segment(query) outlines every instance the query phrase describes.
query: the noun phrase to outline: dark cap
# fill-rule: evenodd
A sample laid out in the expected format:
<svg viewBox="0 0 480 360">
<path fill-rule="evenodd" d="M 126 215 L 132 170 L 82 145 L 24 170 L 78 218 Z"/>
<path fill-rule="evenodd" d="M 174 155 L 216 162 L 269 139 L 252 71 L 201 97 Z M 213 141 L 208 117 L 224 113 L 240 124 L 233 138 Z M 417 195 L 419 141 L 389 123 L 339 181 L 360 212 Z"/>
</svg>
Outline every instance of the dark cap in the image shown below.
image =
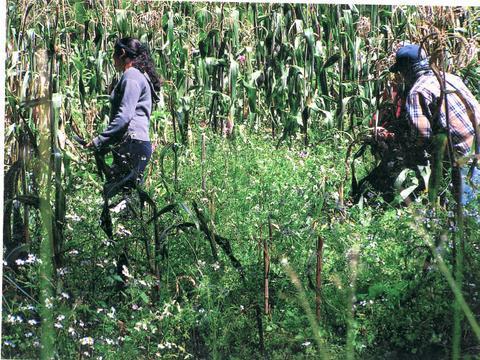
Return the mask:
<svg viewBox="0 0 480 360">
<path fill-rule="evenodd" d="M 414 64 L 426 58 L 425 53 L 422 49 L 420 52 L 420 47 L 417 45 L 405 45 L 398 50 L 396 54 L 396 61 L 394 65 L 389 68 L 390 72 L 398 72 L 402 69 L 406 68 L 410 65 Z"/>
</svg>

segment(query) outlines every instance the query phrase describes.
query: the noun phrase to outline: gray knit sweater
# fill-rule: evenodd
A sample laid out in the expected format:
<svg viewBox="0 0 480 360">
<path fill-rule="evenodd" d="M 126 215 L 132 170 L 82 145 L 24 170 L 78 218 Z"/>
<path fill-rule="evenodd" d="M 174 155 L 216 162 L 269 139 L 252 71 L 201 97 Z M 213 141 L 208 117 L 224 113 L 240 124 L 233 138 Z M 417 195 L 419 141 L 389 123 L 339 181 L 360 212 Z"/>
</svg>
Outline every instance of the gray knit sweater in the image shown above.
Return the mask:
<svg viewBox="0 0 480 360">
<path fill-rule="evenodd" d="M 96 148 L 117 143 L 128 136 L 133 139 L 145 141 L 149 141 L 149 123 L 152 107 L 152 96 L 153 88 L 147 74 L 146 76 L 133 66 L 126 70 L 110 95 L 111 108 L 110 115 L 110 123 L 102 133 L 92 140 Z"/>
</svg>

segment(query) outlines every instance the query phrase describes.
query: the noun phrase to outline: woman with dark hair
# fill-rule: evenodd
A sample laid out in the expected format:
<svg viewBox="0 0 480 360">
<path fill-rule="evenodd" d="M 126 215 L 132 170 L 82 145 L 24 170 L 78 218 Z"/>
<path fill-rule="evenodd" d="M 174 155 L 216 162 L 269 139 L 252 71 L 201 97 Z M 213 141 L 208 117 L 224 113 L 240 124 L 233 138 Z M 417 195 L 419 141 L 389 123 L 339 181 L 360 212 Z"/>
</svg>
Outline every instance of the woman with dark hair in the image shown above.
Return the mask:
<svg viewBox="0 0 480 360">
<path fill-rule="evenodd" d="M 152 153 L 152 149 L 149 136 L 149 121 L 154 101 L 159 100 L 156 91 L 160 90 L 161 82 L 156 72 L 154 64 L 151 58 L 147 47 L 138 40 L 133 38 L 124 38 L 117 41 L 115 45 L 113 57 L 115 69 L 123 73 L 110 96 L 111 107 L 109 124 L 105 130 L 85 146 L 92 148 L 99 154 L 103 155 L 112 150 L 113 158 L 113 166 L 107 172 L 107 182 L 104 188 L 104 195 L 107 200 L 125 188 L 133 188 L 142 181 L 143 173 Z"/>
</svg>

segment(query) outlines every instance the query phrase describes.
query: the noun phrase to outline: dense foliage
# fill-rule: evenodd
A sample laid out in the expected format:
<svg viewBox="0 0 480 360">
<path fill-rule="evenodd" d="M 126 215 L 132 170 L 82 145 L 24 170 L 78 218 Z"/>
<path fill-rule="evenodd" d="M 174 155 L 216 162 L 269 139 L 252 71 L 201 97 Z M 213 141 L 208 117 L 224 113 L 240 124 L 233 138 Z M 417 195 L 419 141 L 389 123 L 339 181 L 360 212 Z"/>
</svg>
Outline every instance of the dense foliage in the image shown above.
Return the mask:
<svg viewBox="0 0 480 360">
<path fill-rule="evenodd" d="M 248 359 L 253 358 L 441 358 L 478 356 L 480 336 L 478 324 L 480 274 L 478 209 L 471 208 L 461 237 L 452 215 L 455 207 L 446 178 L 442 184 L 442 207 L 429 204 L 426 192 L 417 192 L 411 206 L 404 207 L 405 192 L 400 192 L 390 204 L 375 196 L 355 204 L 349 199 L 352 153 L 366 136 L 372 116 L 383 104 L 382 91 L 396 80 L 388 71 L 396 46 L 403 41 L 424 42 L 434 64 L 461 75 L 478 98 L 480 89 L 480 68 L 478 55 L 479 9 L 347 5 L 179 3 L 136 1 L 8 1 L 7 44 L 3 308 L 2 323 L 2 358 L 95 358 L 99 359 L 178 358 Z M 147 43 L 163 80 L 161 99 L 152 115 L 151 134 L 155 149 L 144 188 L 156 204 L 141 204 L 135 193 L 127 195 L 128 207 L 122 210 L 121 196 L 113 202 L 114 241 L 109 240 L 99 225 L 102 183 L 92 153 L 74 144 L 73 135 L 89 139 L 108 123 L 108 89 L 117 77 L 111 57 L 116 38 L 131 35 Z M 369 152 L 355 161 L 359 177 L 374 166 L 376 159 Z M 397 180 L 398 188 L 414 189 L 421 181 L 405 170 Z M 462 328 L 455 328 L 454 316 Z M 119 286 L 123 276 L 127 286 Z"/>
</svg>

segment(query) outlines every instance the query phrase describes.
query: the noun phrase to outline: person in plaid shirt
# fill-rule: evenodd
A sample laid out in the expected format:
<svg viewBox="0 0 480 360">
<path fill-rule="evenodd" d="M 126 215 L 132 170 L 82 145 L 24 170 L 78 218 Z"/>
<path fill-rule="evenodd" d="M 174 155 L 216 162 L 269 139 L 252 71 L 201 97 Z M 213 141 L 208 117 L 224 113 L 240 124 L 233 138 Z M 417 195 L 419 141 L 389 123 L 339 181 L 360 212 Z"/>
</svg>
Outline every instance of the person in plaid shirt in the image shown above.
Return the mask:
<svg viewBox="0 0 480 360">
<path fill-rule="evenodd" d="M 397 51 L 395 64 L 390 68 L 390 72 L 398 72 L 403 76 L 408 93 L 406 103 L 407 116 L 417 150 L 429 151 L 429 140 L 436 131 L 444 131 L 448 128 L 447 123 L 447 112 L 444 102 L 435 120 L 434 120 L 441 94 L 441 89 L 437 78 L 431 69 L 427 57 L 418 45 L 405 45 Z M 470 91 L 458 76 L 446 73 L 445 75 L 447 95 L 448 119 L 452 144 L 456 159 L 468 155 L 471 151 L 475 136 L 474 123 L 480 124 L 480 105 Z M 468 166 L 461 169 L 463 188 L 462 202 L 464 206 L 476 197 L 476 191 L 465 179 L 469 169 Z M 480 184 L 480 171 L 475 168 L 471 181 L 477 188 Z"/>
</svg>

